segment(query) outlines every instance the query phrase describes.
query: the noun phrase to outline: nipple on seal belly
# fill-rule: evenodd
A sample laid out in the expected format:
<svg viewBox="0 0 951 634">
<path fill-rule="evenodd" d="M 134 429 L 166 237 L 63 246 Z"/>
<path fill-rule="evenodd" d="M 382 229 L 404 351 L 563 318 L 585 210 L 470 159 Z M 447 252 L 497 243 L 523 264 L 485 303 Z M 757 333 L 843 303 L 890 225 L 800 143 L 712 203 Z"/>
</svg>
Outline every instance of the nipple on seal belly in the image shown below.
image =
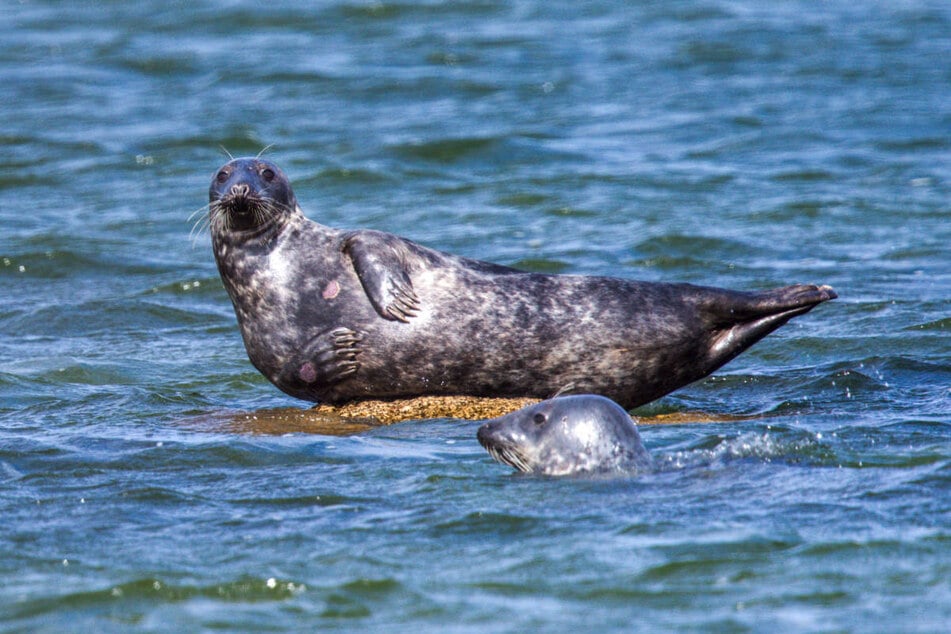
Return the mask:
<svg viewBox="0 0 951 634">
<path fill-rule="evenodd" d="M 339 293 L 340 287 L 339 283 L 335 280 L 331 280 L 324 289 L 322 293 L 322 298 L 329 300 L 335 298 Z"/>
</svg>

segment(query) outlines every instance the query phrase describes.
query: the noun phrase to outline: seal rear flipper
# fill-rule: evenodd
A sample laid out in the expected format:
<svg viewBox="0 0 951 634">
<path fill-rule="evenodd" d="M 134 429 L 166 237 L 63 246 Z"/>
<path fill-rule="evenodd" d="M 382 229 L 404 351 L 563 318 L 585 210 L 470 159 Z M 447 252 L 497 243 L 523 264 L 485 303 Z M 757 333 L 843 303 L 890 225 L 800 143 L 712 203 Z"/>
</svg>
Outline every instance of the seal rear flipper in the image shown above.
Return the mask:
<svg viewBox="0 0 951 634">
<path fill-rule="evenodd" d="M 349 256 L 366 294 L 377 313 L 385 319 L 408 323 L 410 318 L 418 313 L 420 302 L 415 292 L 407 270 L 405 255 L 400 249 L 400 238 L 372 231 L 362 231 L 350 234 L 344 241 L 343 251 Z"/>
<path fill-rule="evenodd" d="M 830 286 L 802 285 L 795 285 L 768 291 L 744 294 L 746 300 L 732 303 L 720 301 L 715 303 L 720 313 L 721 326 L 710 348 L 710 355 L 721 364 L 726 362 L 786 323 L 794 317 L 807 313 L 819 304 L 837 297 L 835 292 Z"/>
<path fill-rule="evenodd" d="M 822 286 L 799 284 L 751 294 L 750 300 L 743 305 L 737 307 L 733 314 L 755 317 L 762 317 L 797 309 L 805 309 L 804 312 L 821 303 L 836 298 L 838 294 L 829 286 Z"/>
</svg>

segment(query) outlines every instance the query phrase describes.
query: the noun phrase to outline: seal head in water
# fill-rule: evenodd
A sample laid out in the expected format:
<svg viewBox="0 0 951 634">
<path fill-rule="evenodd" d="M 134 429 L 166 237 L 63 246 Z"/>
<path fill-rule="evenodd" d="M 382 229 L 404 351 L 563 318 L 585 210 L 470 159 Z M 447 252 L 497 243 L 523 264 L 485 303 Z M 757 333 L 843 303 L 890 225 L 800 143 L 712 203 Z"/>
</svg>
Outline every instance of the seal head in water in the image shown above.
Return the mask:
<svg viewBox="0 0 951 634">
<path fill-rule="evenodd" d="M 612 400 L 597 395 L 569 395 L 546 400 L 488 421 L 478 429 L 477 437 L 481 445 L 497 460 L 523 472 L 555 476 L 568 475 L 610 473 L 636 473 L 650 468 L 651 460 L 641 441 L 636 425 L 626 411 Z"/>
</svg>

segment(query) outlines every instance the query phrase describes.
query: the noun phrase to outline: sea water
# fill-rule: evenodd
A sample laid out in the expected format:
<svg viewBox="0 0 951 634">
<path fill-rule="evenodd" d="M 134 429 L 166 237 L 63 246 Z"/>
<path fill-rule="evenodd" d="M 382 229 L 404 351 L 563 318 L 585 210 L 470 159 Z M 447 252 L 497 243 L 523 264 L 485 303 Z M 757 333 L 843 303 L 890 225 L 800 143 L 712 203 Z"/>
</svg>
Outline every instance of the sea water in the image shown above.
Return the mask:
<svg viewBox="0 0 951 634">
<path fill-rule="evenodd" d="M 943 632 L 951 627 L 951 9 L 945 1 L 760 3 L 752 0 L 384 2 L 26 2 L 3 2 L 0 59 L 0 631 L 18 631 L 849 632 Z M 287 171 L 306 215 L 329 226 L 391 231 L 437 249 L 532 270 L 760 289 L 801 282 L 831 283 L 841 297 L 790 323 L 717 372 L 635 412 L 646 419 L 669 412 L 690 423 L 640 426 L 657 470 L 625 480 L 555 479 L 519 475 L 492 460 L 475 441 L 476 422 L 446 419 L 402 423 L 338 435 L 254 426 L 255 411 L 304 406 L 267 383 L 249 364 L 201 222 L 211 176 L 228 157 L 263 153 Z"/>
</svg>

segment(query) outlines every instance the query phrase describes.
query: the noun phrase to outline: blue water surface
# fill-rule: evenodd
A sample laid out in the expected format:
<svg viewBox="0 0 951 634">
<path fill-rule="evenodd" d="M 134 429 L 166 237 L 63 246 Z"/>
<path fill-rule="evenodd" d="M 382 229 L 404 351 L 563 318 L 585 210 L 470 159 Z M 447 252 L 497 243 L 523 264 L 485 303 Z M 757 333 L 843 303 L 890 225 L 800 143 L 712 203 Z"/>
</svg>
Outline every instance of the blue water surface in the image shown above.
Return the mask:
<svg viewBox="0 0 951 634">
<path fill-rule="evenodd" d="M 821 632 L 946 632 L 951 626 L 951 6 L 938 0 L 766 3 L 752 0 L 383 2 L 24 2 L 1 3 L 0 70 L 0 631 Z M 714 374 L 636 412 L 647 420 L 665 412 L 717 422 L 641 426 L 657 470 L 628 479 L 550 479 L 518 475 L 492 460 L 475 441 L 476 422 L 446 419 L 415 421 L 336 435 L 255 425 L 257 411 L 304 406 L 270 386 L 249 364 L 201 222 L 211 175 L 228 157 L 265 151 L 289 174 L 306 215 L 329 226 L 388 230 L 441 250 L 528 269 L 758 289 L 799 282 L 831 283 L 841 297 L 792 322 Z"/>
</svg>

